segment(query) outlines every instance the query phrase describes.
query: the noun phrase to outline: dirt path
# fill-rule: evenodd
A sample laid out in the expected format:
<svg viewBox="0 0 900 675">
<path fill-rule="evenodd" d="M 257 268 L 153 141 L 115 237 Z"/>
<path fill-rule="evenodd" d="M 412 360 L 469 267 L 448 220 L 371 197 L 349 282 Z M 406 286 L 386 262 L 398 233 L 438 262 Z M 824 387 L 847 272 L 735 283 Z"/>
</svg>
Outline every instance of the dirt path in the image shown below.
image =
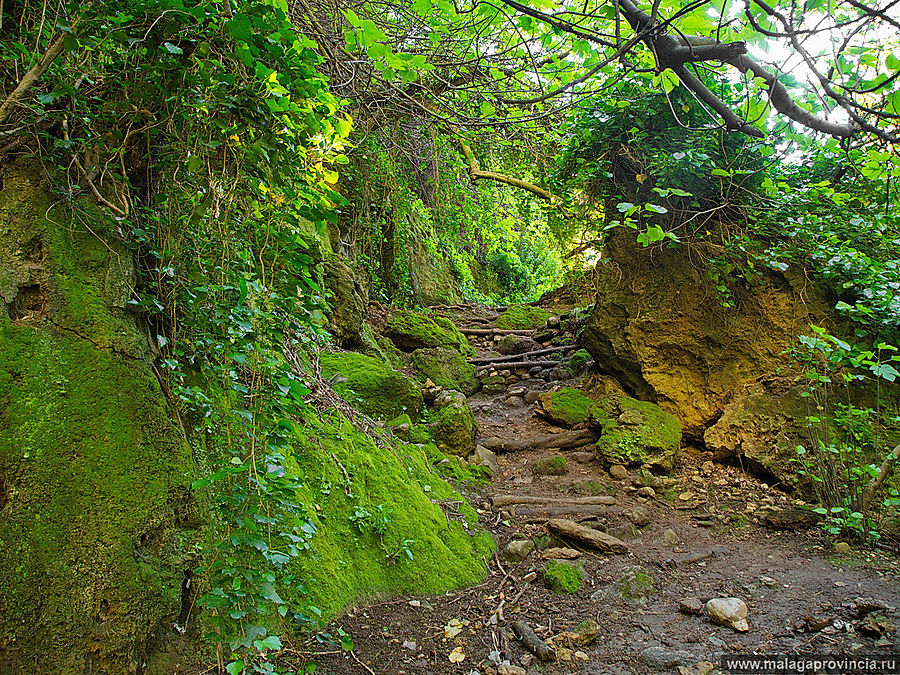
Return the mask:
<svg viewBox="0 0 900 675">
<path fill-rule="evenodd" d="M 481 513 L 481 525 L 493 533 L 499 546 L 482 585 L 434 598 L 399 598 L 352 611 L 334 623 L 353 637 L 353 654 L 332 649 L 316 658 L 321 673 L 532 675 L 606 675 L 640 673 L 708 673 L 721 654 L 776 653 L 833 653 L 884 654 L 900 652 L 900 640 L 888 629 L 886 636 L 864 630 L 882 614 L 890 624 L 900 603 L 900 564 L 894 555 L 863 550 L 839 555 L 816 534 L 779 532 L 761 527 L 759 517 L 767 507 L 789 507 L 790 497 L 734 467 L 713 465 L 703 452 L 685 449 L 676 475 L 664 479 L 632 473 L 617 481 L 584 451 L 529 450 L 500 454 L 492 483 L 471 499 Z M 572 517 L 621 539 L 629 546 L 627 554 L 602 554 L 581 548 L 571 562 L 582 569 L 582 586 L 572 594 L 554 592 L 543 581 L 548 547 L 572 546 L 547 536 L 546 519 L 531 506 L 493 507 L 491 497 L 511 494 L 569 499 L 580 496 L 606 496 L 609 503 Z M 527 378 L 508 387 L 526 391 L 475 395 L 470 400 L 479 424 L 479 436 L 519 440 L 561 431 L 536 418 L 528 391 L 545 391 L 561 382 Z M 680 600 L 738 596 L 749 605 L 749 632 L 741 633 L 712 623 L 708 618 L 679 611 Z M 545 640 L 590 621 L 596 624 L 597 638 L 588 645 L 555 638 L 556 659 L 544 663 L 536 659 L 510 631 L 513 621 L 525 621 Z M 535 475 L 535 462 L 558 453 L 567 458 L 568 472 L 563 475 Z M 529 539 L 537 546 L 519 563 L 504 550 L 513 539 Z M 493 337 L 481 339 L 482 354 Z"/>
</svg>

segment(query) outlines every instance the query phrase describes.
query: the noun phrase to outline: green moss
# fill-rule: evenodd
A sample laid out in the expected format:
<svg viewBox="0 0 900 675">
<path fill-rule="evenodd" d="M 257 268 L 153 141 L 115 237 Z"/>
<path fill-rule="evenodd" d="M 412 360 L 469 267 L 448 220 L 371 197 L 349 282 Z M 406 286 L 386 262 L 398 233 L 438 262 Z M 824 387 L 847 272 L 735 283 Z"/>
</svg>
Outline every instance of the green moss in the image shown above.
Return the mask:
<svg viewBox="0 0 900 675">
<path fill-rule="evenodd" d="M 579 373 L 584 368 L 586 364 L 590 363 L 593 359 L 589 352 L 581 348 L 570 356 L 567 362 L 569 369 L 574 373 Z"/>
<path fill-rule="evenodd" d="M 540 396 L 541 410 L 541 415 L 556 424 L 569 428 L 585 423 L 590 419 L 605 415 L 597 402 L 586 395 L 581 390 L 571 387 L 565 387 L 553 392 L 548 392 Z"/>
<path fill-rule="evenodd" d="M 475 377 L 476 367 L 466 362 L 466 358 L 456 350 L 443 347 L 416 350 L 412 356 L 413 363 L 422 375 L 422 380 L 429 379 L 435 384 L 443 387 L 460 391 L 468 395 L 473 393 L 478 389 L 479 384 Z"/>
<path fill-rule="evenodd" d="M 197 535 L 184 524 L 197 522 L 189 491 L 194 472 L 190 451 L 146 358 L 147 347 L 133 316 L 123 311 L 131 280 L 128 251 L 107 233 L 113 225 L 88 205 L 79 205 L 79 220 L 60 208 L 50 208 L 57 200 L 44 190 L 36 174 L 7 168 L 0 198 L 0 293 L 4 298 L 35 287 L 33 312 L 19 315 L 14 323 L 0 304 L 0 479 L 6 500 L 0 524 L 0 662 L 21 673 L 133 672 L 141 668 L 152 633 L 165 630 L 180 611 L 183 574 L 197 564 L 187 552 Z"/>
<path fill-rule="evenodd" d="M 642 567 L 637 566 L 625 569 L 614 585 L 614 592 L 616 596 L 631 604 L 641 604 L 647 601 L 653 594 L 655 590 L 653 577 Z"/>
<path fill-rule="evenodd" d="M 410 443 L 421 444 L 429 443 L 432 439 L 427 427 L 423 424 L 417 424 L 412 426 L 408 434 L 407 439 Z"/>
<path fill-rule="evenodd" d="M 466 338 L 458 330 L 453 323 L 442 317 L 436 317 L 432 318 L 419 313 L 407 310 L 394 311 L 385 328 L 385 333 L 400 349 L 410 352 L 418 349 L 440 347 L 454 349 L 463 354 L 475 354 L 474 350 L 470 347 Z"/>
<path fill-rule="evenodd" d="M 560 455 L 538 459 L 533 465 L 532 470 L 535 475 L 551 475 L 555 476 L 564 475 L 569 471 L 566 458 Z"/>
<path fill-rule="evenodd" d="M 447 455 L 440 451 L 434 443 L 429 442 L 423 448 L 426 456 L 434 469 L 441 477 L 451 481 L 455 485 L 482 485 L 491 481 L 490 469 L 485 466 L 468 463 L 458 457 L 451 455 Z"/>
<path fill-rule="evenodd" d="M 571 594 L 576 592 L 581 588 L 582 580 L 582 569 L 575 563 L 553 560 L 547 562 L 543 574 L 544 579 L 548 586 L 555 592 L 565 594 Z"/>
<path fill-rule="evenodd" d="M 432 500 L 464 501 L 456 491 L 431 471 L 423 449 L 411 445 L 381 446 L 340 418 L 297 428 L 293 456 L 298 475 L 307 485 L 297 493 L 303 503 L 320 505 L 320 510 L 309 509 L 318 528 L 309 553 L 295 564 L 295 572 L 309 590 L 311 603 L 328 619 L 351 604 L 368 597 L 394 593 L 434 594 L 480 581 L 486 573 L 482 557 L 494 548 L 489 535 L 476 531 L 477 515 L 465 502 L 460 508 L 465 524 L 449 519 Z M 387 527 L 382 535 L 356 527 L 351 517 L 356 509 L 387 514 Z M 402 551 L 405 542 L 413 557 L 411 561 Z M 432 457 L 441 456 L 433 445 L 428 451 Z"/>
<path fill-rule="evenodd" d="M 423 402 L 420 387 L 409 377 L 384 365 L 380 360 L 350 351 L 321 355 L 320 362 L 323 374 L 327 379 L 333 379 L 335 392 L 363 412 L 381 419 L 390 419 L 404 413 L 409 414 L 411 418 L 418 419 L 422 409 Z"/>
<path fill-rule="evenodd" d="M 456 399 L 448 403 L 433 413 L 428 427 L 439 449 L 445 453 L 464 457 L 469 455 L 475 449 L 475 439 L 477 428 L 473 413 L 465 401 Z"/>
<path fill-rule="evenodd" d="M 549 312 L 540 308 L 527 305 L 512 305 L 506 309 L 496 321 L 496 326 L 503 329 L 516 330 L 528 330 L 542 328 L 551 316 Z"/>
<path fill-rule="evenodd" d="M 658 467 L 668 471 L 672 469 L 681 443 L 681 429 L 677 418 L 654 404 L 624 396 L 615 402 L 620 414 L 614 425 L 606 427 L 597 445 L 601 458 L 609 464 L 638 465 L 649 465 Z"/>
</svg>

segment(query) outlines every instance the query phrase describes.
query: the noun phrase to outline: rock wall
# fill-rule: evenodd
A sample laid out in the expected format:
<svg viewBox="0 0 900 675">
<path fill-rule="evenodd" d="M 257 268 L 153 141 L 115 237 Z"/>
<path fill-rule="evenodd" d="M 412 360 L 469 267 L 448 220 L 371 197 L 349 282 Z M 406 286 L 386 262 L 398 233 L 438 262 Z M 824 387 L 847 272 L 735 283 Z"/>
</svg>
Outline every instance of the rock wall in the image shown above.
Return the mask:
<svg viewBox="0 0 900 675">
<path fill-rule="evenodd" d="M 188 488 L 194 476 L 190 449 L 153 373 L 148 345 L 138 321 L 126 308 L 134 284 L 130 253 L 111 232 L 114 224 L 87 203 L 64 204 L 47 190 L 37 166 L 5 166 L 0 193 L 0 571 L 0 673 L 139 673 L 158 636 L 170 631 L 182 610 L 182 581 L 196 562 L 187 554 L 198 526 Z"/>
<path fill-rule="evenodd" d="M 641 247 L 630 230 L 615 231 L 598 266 L 599 278 L 595 308 L 580 338 L 600 369 L 616 377 L 635 398 L 652 401 L 678 417 L 686 437 L 701 439 L 706 428 L 716 421 L 729 394 L 742 385 L 774 372 L 787 361 L 781 352 L 794 344 L 798 335 L 808 332 L 808 323 L 830 323 L 832 301 L 803 276 L 802 271 L 777 272 L 766 269 L 762 285 L 734 289 L 735 307 L 723 306 L 699 256 L 693 255 L 689 244 L 671 249 Z"/>
</svg>

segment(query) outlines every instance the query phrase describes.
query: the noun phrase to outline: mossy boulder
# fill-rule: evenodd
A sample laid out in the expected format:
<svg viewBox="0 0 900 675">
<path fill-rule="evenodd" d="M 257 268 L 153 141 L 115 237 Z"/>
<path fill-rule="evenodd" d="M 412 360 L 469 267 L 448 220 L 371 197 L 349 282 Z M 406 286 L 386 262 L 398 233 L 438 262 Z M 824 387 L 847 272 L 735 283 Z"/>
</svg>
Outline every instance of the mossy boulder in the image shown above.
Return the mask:
<svg viewBox="0 0 900 675">
<path fill-rule="evenodd" d="M 532 470 L 535 475 L 542 476 L 559 476 L 567 474 L 569 470 L 567 461 L 565 457 L 561 455 L 557 455 L 549 457 L 541 458 L 534 463 Z"/>
<path fill-rule="evenodd" d="M 543 345 L 530 337 L 519 335 L 510 334 L 502 336 L 496 347 L 500 355 L 513 355 L 526 353 L 532 351 L 541 349 Z"/>
<path fill-rule="evenodd" d="M 649 465 L 665 471 L 672 471 L 681 443 L 681 429 L 677 418 L 653 403 L 637 400 L 627 396 L 606 400 L 605 407 L 609 415 L 603 426 L 603 432 L 597 443 L 598 456 L 605 464 L 638 465 Z"/>
<path fill-rule="evenodd" d="M 572 594 L 580 590 L 582 582 L 582 569 L 578 564 L 559 560 L 551 560 L 547 562 L 543 572 L 543 578 L 548 587 L 557 593 L 566 594 Z"/>
<path fill-rule="evenodd" d="M 369 341 L 369 336 L 365 335 L 368 295 L 367 287 L 361 278 L 341 255 L 329 255 L 324 264 L 324 282 L 329 293 L 327 314 L 329 330 L 336 343 L 343 348 L 359 348 Z"/>
<path fill-rule="evenodd" d="M 567 359 L 567 365 L 573 374 L 579 374 L 587 365 L 593 361 L 593 358 L 587 350 L 579 349 Z"/>
<path fill-rule="evenodd" d="M 835 301 L 796 264 L 782 272 L 761 267 L 757 283 L 733 286 L 735 306 L 723 308 L 716 286 L 721 272 L 698 263 L 688 247 L 678 247 L 657 251 L 640 246 L 633 233 L 624 229 L 612 233 L 603 250 L 611 263 L 596 268 L 598 293 L 595 307 L 578 340 L 602 366 L 639 399 L 657 401 L 665 410 L 678 416 L 684 433 L 697 440 L 721 416 L 724 403 L 740 386 L 774 375 L 785 363 L 785 351 L 795 346 L 798 332 L 812 322 L 840 336 L 839 318 L 832 309 Z M 727 225 L 720 232 L 713 231 L 711 237 L 727 236 Z"/>
<path fill-rule="evenodd" d="M 495 323 L 498 328 L 510 330 L 531 330 L 540 328 L 544 326 L 551 315 L 546 310 L 528 305 L 510 305 L 498 318 Z"/>
<path fill-rule="evenodd" d="M 431 466 L 447 459 L 431 444 L 421 447 L 398 442 L 392 445 L 377 444 L 369 435 L 355 429 L 346 419 L 310 414 L 306 424 L 296 426 L 289 463 L 303 486 L 296 494 L 301 503 L 322 507 L 306 511 L 317 528 L 309 552 L 293 561 L 293 571 L 309 592 L 308 601 L 321 612 L 323 621 L 332 618 L 349 605 L 386 594 L 437 594 L 481 581 L 486 573 L 483 556 L 489 555 L 494 545 L 489 535 L 477 529 L 477 514 L 450 485 L 438 476 Z M 436 501 L 450 499 L 461 503 L 462 522 L 448 519 Z M 366 514 L 379 515 L 381 532 L 366 527 Z"/>
<path fill-rule="evenodd" d="M 46 188 L 38 168 L 8 163 L 3 169 L 0 197 L 0 538 L 0 670 L 5 673 L 138 673 L 152 652 L 153 636 L 167 633 L 182 610 L 181 583 L 197 563 L 191 550 L 198 539 L 199 520 L 189 487 L 196 476 L 190 449 L 153 371 L 143 326 L 125 309 L 135 284 L 130 253 L 115 232 L 116 225 L 88 201 L 78 202 L 77 217 Z"/>
<path fill-rule="evenodd" d="M 466 337 L 462 335 L 451 321 L 442 317 L 430 317 L 420 313 L 408 310 L 400 310 L 394 312 L 389 318 L 386 323 L 384 332 L 402 351 L 411 352 L 419 349 L 441 347 L 454 349 L 463 354 L 474 354 L 474 350 L 469 345 Z"/>
<path fill-rule="evenodd" d="M 474 451 L 477 426 L 472 412 L 464 396 L 458 392 L 446 391 L 440 394 L 435 402 L 435 409 L 432 413 L 428 428 L 437 446 L 441 451 L 451 455 L 466 457 Z"/>
<path fill-rule="evenodd" d="M 474 365 L 468 363 L 465 357 L 456 350 L 443 347 L 416 350 L 412 355 L 413 365 L 418 369 L 422 380 L 429 379 L 436 385 L 450 389 L 457 390 L 467 395 L 474 393 L 479 388 L 480 384 L 475 376 L 476 369 Z"/>
<path fill-rule="evenodd" d="M 586 423 L 593 417 L 601 416 L 606 417 L 605 413 L 598 403 L 579 389 L 572 387 L 564 387 L 559 390 L 542 394 L 539 399 L 540 407 L 536 410 L 540 416 L 557 425 L 570 428 Z"/>
<path fill-rule="evenodd" d="M 420 417 L 423 401 L 420 387 L 413 379 L 387 366 L 382 362 L 375 358 L 351 352 L 338 352 L 321 355 L 320 360 L 323 375 L 328 379 L 332 380 L 335 392 L 361 411 L 379 419 L 392 419 L 406 412 L 414 421 Z"/>
</svg>

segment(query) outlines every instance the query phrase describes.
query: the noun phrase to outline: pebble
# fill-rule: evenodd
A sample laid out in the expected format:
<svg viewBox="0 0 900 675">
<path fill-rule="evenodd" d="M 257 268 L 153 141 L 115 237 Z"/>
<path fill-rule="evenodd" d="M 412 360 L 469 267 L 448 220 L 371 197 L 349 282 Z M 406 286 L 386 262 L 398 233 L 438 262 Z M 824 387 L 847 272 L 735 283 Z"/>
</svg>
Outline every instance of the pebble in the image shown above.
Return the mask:
<svg viewBox="0 0 900 675">
<path fill-rule="evenodd" d="M 532 390 L 525 393 L 524 397 L 524 401 L 528 404 L 533 404 L 539 400 L 540 393 Z"/>
<path fill-rule="evenodd" d="M 497 669 L 498 675 L 527 675 L 527 671 L 523 668 L 519 666 L 513 665 L 500 665 Z"/>
<path fill-rule="evenodd" d="M 663 542 L 670 546 L 676 546 L 680 540 L 677 534 L 674 530 L 670 528 L 665 531 L 662 536 Z"/>
<path fill-rule="evenodd" d="M 660 671 L 672 669 L 678 666 L 686 666 L 695 663 L 697 659 L 692 653 L 681 650 L 670 650 L 657 646 L 644 648 L 639 654 L 639 659 L 649 666 Z"/>
<path fill-rule="evenodd" d="M 512 540 L 501 552 L 501 557 L 505 562 L 518 563 L 522 561 L 531 553 L 534 548 L 534 543 L 529 539 Z"/>
<path fill-rule="evenodd" d="M 852 551 L 850 545 L 846 542 L 841 541 L 834 544 L 834 548 L 835 552 L 843 555 L 850 554 Z"/>
<path fill-rule="evenodd" d="M 638 505 L 625 513 L 626 518 L 636 527 L 644 527 L 652 522 L 653 518 L 652 512 L 644 506 Z"/>
<path fill-rule="evenodd" d="M 693 597 L 679 599 L 679 612 L 690 615 L 699 616 L 704 613 L 704 604 L 699 598 Z"/>
<path fill-rule="evenodd" d="M 524 399 L 518 396 L 509 396 L 506 400 L 507 404 L 512 407 L 521 407 L 524 403 Z"/>
<path fill-rule="evenodd" d="M 612 478 L 616 480 L 624 480 L 628 479 L 629 475 L 628 470 L 622 465 L 613 465 L 609 468 L 609 472 Z"/>
<path fill-rule="evenodd" d="M 541 553 L 541 557 L 548 559 L 575 559 L 581 556 L 580 552 L 572 548 L 560 547 L 553 547 L 545 550 Z"/>
<path fill-rule="evenodd" d="M 474 456 L 477 463 L 490 469 L 492 473 L 497 471 L 499 467 L 498 461 L 495 453 L 480 445 L 477 445 L 475 449 Z"/>
<path fill-rule="evenodd" d="M 646 486 L 638 489 L 637 494 L 644 497 L 651 498 L 655 496 L 656 494 L 655 490 L 652 487 Z"/>
<path fill-rule="evenodd" d="M 749 631 L 749 625 L 747 621 L 747 617 L 749 613 L 749 608 L 743 600 L 733 597 L 715 598 L 708 601 L 706 605 L 706 611 L 711 620 L 715 623 L 729 627 L 739 632 L 744 632 Z"/>
</svg>

